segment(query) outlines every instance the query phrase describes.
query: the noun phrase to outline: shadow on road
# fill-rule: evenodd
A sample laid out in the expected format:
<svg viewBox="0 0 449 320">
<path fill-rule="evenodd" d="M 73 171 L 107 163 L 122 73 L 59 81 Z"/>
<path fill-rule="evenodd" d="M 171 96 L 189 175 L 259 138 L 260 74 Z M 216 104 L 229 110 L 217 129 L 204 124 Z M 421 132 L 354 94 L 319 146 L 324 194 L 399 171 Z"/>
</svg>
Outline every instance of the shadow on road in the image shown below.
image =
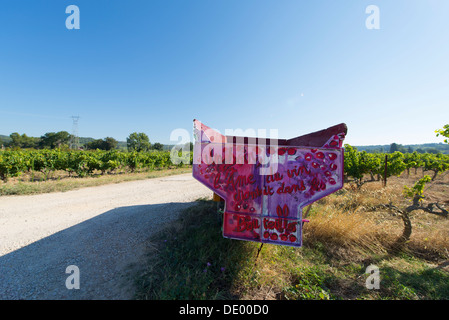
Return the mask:
<svg viewBox="0 0 449 320">
<path fill-rule="evenodd" d="M 161 229 L 169 222 L 174 220 L 183 209 L 192 206 L 195 202 L 186 203 L 169 203 L 120 207 L 103 213 L 95 217 L 48 236 L 26 246 L 0 257 L 0 300 L 21 299 L 132 299 L 134 293 L 132 285 L 133 281 L 132 277 L 134 271 L 142 266 L 142 257 L 145 252 L 148 238 L 156 231 Z M 78 267 L 80 288 L 68 290 L 66 286 L 66 280 L 76 278 L 76 273 L 66 273 L 66 268 L 72 265 Z"/>
</svg>

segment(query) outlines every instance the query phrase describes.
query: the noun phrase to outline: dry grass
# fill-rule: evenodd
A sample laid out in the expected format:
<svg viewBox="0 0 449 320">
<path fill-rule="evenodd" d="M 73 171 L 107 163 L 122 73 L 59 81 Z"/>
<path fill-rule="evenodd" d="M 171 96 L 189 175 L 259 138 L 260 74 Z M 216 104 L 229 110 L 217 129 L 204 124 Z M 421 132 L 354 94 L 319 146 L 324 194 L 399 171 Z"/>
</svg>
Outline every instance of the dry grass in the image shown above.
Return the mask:
<svg viewBox="0 0 449 320">
<path fill-rule="evenodd" d="M 386 252 L 385 242 L 393 242 L 395 237 L 392 234 L 393 227 L 377 223 L 372 217 L 357 212 L 349 214 L 341 210 L 337 210 L 326 207 L 320 212 L 315 214 L 310 218 L 311 222 L 304 228 L 304 242 L 306 245 L 319 242 L 325 246 L 329 252 L 330 250 L 334 257 L 355 260 L 359 260 L 365 256 L 364 252 L 367 251 L 381 254 Z"/>
<path fill-rule="evenodd" d="M 378 254 L 386 254 L 400 236 L 403 229 L 403 222 L 396 212 L 386 209 L 379 209 L 379 205 L 393 204 L 403 208 L 411 204 L 402 196 L 403 185 L 411 186 L 418 179 L 422 177 L 422 173 L 415 176 L 403 176 L 390 178 L 385 188 L 380 182 L 366 183 L 360 190 L 350 184 L 339 192 L 324 199 L 314 205 L 309 221 L 304 230 L 304 243 L 310 243 L 321 242 L 336 256 L 355 259 L 356 260 L 363 259 L 367 252 Z M 418 209 L 410 214 L 413 230 L 412 235 L 404 249 L 415 255 L 425 259 L 436 260 L 449 258 L 449 219 L 427 213 Z M 447 198 L 449 187 L 449 176 L 444 175 L 428 186 L 425 192 L 426 197 L 425 201 L 444 203 Z"/>
</svg>

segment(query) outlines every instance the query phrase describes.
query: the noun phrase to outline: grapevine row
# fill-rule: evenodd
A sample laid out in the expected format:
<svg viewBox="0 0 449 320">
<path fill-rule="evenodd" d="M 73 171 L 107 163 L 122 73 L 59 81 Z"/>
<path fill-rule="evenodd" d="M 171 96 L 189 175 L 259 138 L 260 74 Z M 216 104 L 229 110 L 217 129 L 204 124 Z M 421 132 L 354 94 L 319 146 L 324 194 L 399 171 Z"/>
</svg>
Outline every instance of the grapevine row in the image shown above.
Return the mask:
<svg viewBox="0 0 449 320">
<path fill-rule="evenodd" d="M 404 172 L 410 173 L 410 168 L 416 170 L 421 167 L 424 171 L 428 171 L 432 172 L 432 181 L 442 172 L 449 170 L 449 155 L 441 154 L 419 153 L 415 152 L 411 153 L 402 153 L 398 151 L 391 153 L 368 153 L 365 151 L 358 151 L 356 148 L 346 144 L 345 147 L 345 166 L 344 170 L 346 179 L 352 178 L 355 183 L 359 186 L 368 181 L 377 181 L 381 179 L 385 182 L 388 177 L 401 175 Z M 371 180 L 364 180 L 368 175 Z"/>
<path fill-rule="evenodd" d="M 100 150 L 92 151 L 66 151 L 58 149 L 44 150 L 22 150 L 0 151 L 0 179 L 6 181 L 11 177 L 15 177 L 27 172 L 42 172 L 47 176 L 52 172 L 60 170 L 67 172 L 71 176 L 75 174 L 79 177 L 83 177 L 97 173 L 105 174 L 119 171 L 123 171 L 133 172 L 137 170 L 144 169 L 152 170 L 158 168 L 167 168 L 173 166 L 169 151 L 129 152 L 122 152 L 117 150 L 105 151 Z"/>
<path fill-rule="evenodd" d="M 82 151 L 54 149 L 50 150 L 45 149 L 41 150 L 14 150 L 0 151 L 0 180 L 7 181 L 9 177 L 14 177 L 26 172 L 42 172 L 47 176 L 52 172 L 59 170 L 65 171 L 71 176 L 75 174 L 81 178 L 96 173 L 104 174 L 119 171 L 125 171 L 132 172 L 143 169 L 167 168 L 173 166 L 169 151 L 131 152 L 122 152 L 117 150 L 105 151 L 100 150 L 92 151 Z M 424 153 L 403 153 L 399 152 L 389 153 L 368 153 L 364 151 L 358 151 L 355 147 L 345 144 L 345 151 L 344 170 L 346 181 L 351 179 L 360 186 L 367 181 L 385 180 L 391 176 L 398 176 L 405 171 L 421 168 L 425 171 L 431 171 L 433 180 L 442 172 L 449 170 L 449 155 Z M 189 159 L 192 164 L 192 152 Z M 370 176 L 370 180 L 365 179 Z"/>
</svg>

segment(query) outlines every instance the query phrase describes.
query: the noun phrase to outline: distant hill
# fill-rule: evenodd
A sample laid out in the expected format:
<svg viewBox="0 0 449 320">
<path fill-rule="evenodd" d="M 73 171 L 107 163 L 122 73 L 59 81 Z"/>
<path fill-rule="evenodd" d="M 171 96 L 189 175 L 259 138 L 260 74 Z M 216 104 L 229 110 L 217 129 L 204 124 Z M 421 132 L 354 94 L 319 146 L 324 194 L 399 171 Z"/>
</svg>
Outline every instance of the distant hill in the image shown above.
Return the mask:
<svg viewBox="0 0 449 320">
<path fill-rule="evenodd" d="M 439 143 L 428 143 L 424 144 L 420 144 L 402 145 L 398 144 L 399 150 L 404 153 L 408 152 L 412 152 L 416 151 L 420 153 L 438 153 L 449 154 L 449 144 Z M 369 153 L 384 153 L 390 151 L 391 144 L 387 145 L 381 145 L 359 146 L 354 146 L 359 151 L 365 151 Z"/>
<path fill-rule="evenodd" d="M 7 143 L 11 141 L 11 138 L 9 136 L 1 135 L 0 136 L 0 141 L 3 143 Z"/>
</svg>

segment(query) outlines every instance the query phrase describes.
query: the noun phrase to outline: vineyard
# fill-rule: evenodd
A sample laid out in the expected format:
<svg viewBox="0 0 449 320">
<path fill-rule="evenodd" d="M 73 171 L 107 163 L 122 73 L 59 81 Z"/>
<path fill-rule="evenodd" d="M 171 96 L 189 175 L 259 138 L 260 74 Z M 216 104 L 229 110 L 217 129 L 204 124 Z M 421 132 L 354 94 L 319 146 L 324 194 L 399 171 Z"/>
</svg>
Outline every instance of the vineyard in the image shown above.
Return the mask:
<svg viewBox="0 0 449 320">
<path fill-rule="evenodd" d="M 9 178 L 19 176 L 25 173 L 41 172 L 47 177 L 56 171 L 65 171 L 69 177 L 85 177 L 91 175 L 113 174 L 119 172 L 135 172 L 141 170 L 152 170 L 184 165 L 172 163 L 169 151 L 125 152 L 116 150 L 106 151 L 99 150 L 93 151 L 80 151 L 55 149 L 45 150 L 12 150 L 0 151 L 0 179 L 6 182 Z M 449 155 L 424 153 L 403 153 L 399 152 L 389 153 L 368 153 L 364 151 L 358 151 L 355 147 L 345 144 L 345 182 L 355 182 L 359 187 L 365 183 L 373 181 L 387 181 L 388 177 L 401 175 L 405 171 L 415 170 L 419 168 L 430 173 L 433 181 L 440 173 L 449 170 Z M 191 152 L 190 158 L 192 164 L 193 156 Z"/>
<path fill-rule="evenodd" d="M 175 165 L 171 162 L 170 152 L 166 151 L 132 152 L 122 152 L 117 150 L 105 151 L 100 150 L 92 151 L 76 151 L 72 150 L 68 151 L 57 149 L 45 150 L 22 150 L 0 151 L 0 177 L 5 183 L 9 178 L 19 176 L 25 173 L 41 172 L 47 177 L 56 171 L 63 171 L 67 173 L 69 177 L 84 177 L 95 174 L 98 175 L 111 174 L 119 172 L 135 172 L 141 170 L 151 170 L 156 169 L 169 168 Z M 180 167 L 184 164 L 181 163 L 175 166 Z"/>
<path fill-rule="evenodd" d="M 355 148 L 349 145 L 345 145 L 344 171 L 346 180 L 355 182 L 360 188 L 365 182 L 382 181 L 386 184 L 388 178 L 392 176 L 400 176 L 404 171 L 409 175 L 412 168 L 415 172 L 422 167 L 422 171 L 431 173 L 431 181 L 435 180 L 438 175 L 449 170 L 449 155 L 441 154 L 419 153 L 415 152 L 411 153 L 403 153 L 399 152 L 389 153 L 367 153 L 365 150 L 360 152 Z M 371 178 L 366 180 L 366 175 Z"/>
<path fill-rule="evenodd" d="M 147 270 L 152 270 L 139 278 L 139 299 L 216 299 L 240 297 L 244 299 L 380 299 L 447 299 L 449 295 L 449 280 L 447 271 L 449 216 L 446 209 L 449 174 L 449 155 L 424 153 L 368 153 L 345 144 L 344 172 L 347 184 L 339 193 L 316 202 L 311 208 L 304 234 L 304 246 L 301 250 L 285 247 L 267 245 L 262 248 L 256 243 L 245 241 L 225 241 L 217 223 L 217 204 L 211 201 L 198 201 L 198 205 L 185 211 L 181 220 L 169 224 L 162 234 L 156 234 L 152 237 Z M 53 183 L 79 183 L 76 187 L 85 187 L 91 181 L 129 176 L 147 176 L 145 171 L 153 170 L 180 167 L 172 162 L 170 151 L 126 152 L 115 150 L 110 151 L 38 150 L 0 150 L 0 195 L 27 194 L 54 192 Z M 122 184 L 121 202 L 113 205 L 119 208 L 107 212 L 116 214 L 139 207 L 149 211 L 150 205 L 132 205 L 134 200 L 125 197 L 136 189 Z M 379 267 L 382 277 L 380 290 L 367 290 L 365 269 L 371 263 Z M 57 215 L 65 215 L 58 201 L 44 200 L 39 207 L 57 208 Z M 20 185 L 22 180 L 34 175 L 40 177 L 22 184 L 38 188 L 5 190 Z M 69 210 L 87 211 L 84 206 L 96 206 L 98 201 L 85 200 L 82 209 L 76 207 Z M 72 177 L 62 181 L 34 182 L 43 177 L 56 180 L 55 176 Z M 157 201 L 173 204 L 173 193 L 167 193 L 169 197 Z M 92 191 L 95 200 L 105 196 L 98 197 L 102 188 Z M 436 181 L 431 188 L 423 189 L 432 178 Z M 142 196 L 145 201 L 157 196 L 149 193 Z M 185 285 L 184 278 L 192 278 L 193 286 Z M 379 181 L 388 181 L 388 185 L 384 188 Z M 184 195 L 176 189 L 179 199 Z M 70 198 L 78 198 L 79 194 L 72 194 Z M 33 197 L 22 201 L 35 201 Z M 191 167 L 186 165 L 185 174 Z M 190 163 L 194 160 L 190 152 Z"/>
</svg>

